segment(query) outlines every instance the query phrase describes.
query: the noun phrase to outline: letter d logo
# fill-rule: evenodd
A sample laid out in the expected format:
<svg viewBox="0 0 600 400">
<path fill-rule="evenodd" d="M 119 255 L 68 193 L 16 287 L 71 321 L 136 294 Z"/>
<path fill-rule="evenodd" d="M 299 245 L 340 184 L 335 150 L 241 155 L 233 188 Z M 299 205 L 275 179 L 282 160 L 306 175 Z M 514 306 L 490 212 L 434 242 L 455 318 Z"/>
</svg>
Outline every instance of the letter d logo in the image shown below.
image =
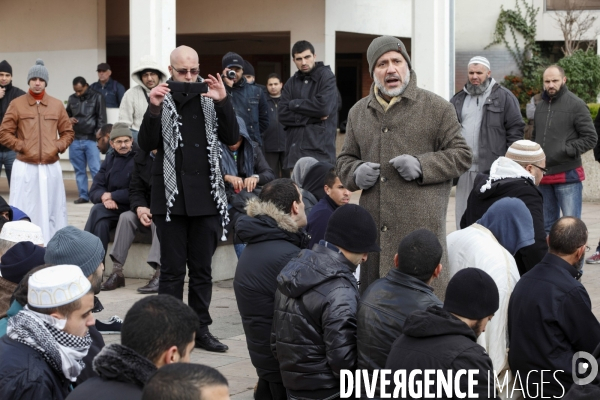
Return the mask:
<svg viewBox="0 0 600 400">
<path fill-rule="evenodd" d="M 592 382 L 597 375 L 598 371 L 598 364 L 595 358 L 590 354 L 581 350 L 580 352 L 575 353 L 572 359 L 572 377 L 575 384 L 580 385 L 586 385 Z M 585 371 L 589 371 L 589 375 L 584 378 L 579 378 L 576 373 L 583 374 L 587 372 Z M 577 365 L 577 361 L 580 359 L 584 359 L 588 362 L 583 362 Z"/>
</svg>

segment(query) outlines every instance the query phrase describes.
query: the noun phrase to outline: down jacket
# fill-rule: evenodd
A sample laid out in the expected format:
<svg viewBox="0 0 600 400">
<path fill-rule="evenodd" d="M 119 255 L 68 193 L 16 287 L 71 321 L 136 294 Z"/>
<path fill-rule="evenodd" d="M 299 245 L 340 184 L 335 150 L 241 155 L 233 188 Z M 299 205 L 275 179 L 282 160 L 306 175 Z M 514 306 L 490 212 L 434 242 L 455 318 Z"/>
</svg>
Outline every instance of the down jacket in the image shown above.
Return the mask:
<svg viewBox="0 0 600 400">
<path fill-rule="evenodd" d="M 358 288 L 353 272 L 357 268 L 340 253 L 333 249 L 319 244 L 314 246 L 312 250 L 304 250 L 288 263 L 277 278 L 278 289 L 275 298 L 275 309 L 271 345 L 273 353 L 279 362 L 284 385 L 291 396 L 314 398 L 326 398 L 340 391 L 340 370 L 345 369 L 355 370 L 357 354 L 356 345 L 356 314 L 358 303 Z"/>
<path fill-rule="evenodd" d="M 149 95 L 150 90 L 143 83 L 139 75 L 140 72 L 146 69 L 153 69 L 159 72 L 159 83 L 163 83 L 167 81 L 168 75 L 152 57 L 148 56 L 142 57 L 137 67 L 131 72 L 131 77 L 138 85 L 131 88 L 126 91 L 121 101 L 119 108 L 119 122 L 125 123 L 133 130 L 139 131 L 144 115 L 148 107 Z"/>
<path fill-rule="evenodd" d="M 238 237 L 247 244 L 238 261 L 233 285 L 251 359 L 259 377 L 270 382 L 282 383 L 278 361 L 273 356 L 270 346 L 270 338 L 273 315 L 275 295 L 277 288 L 277 277 L 285 265 L 305 247 L 309 239 L 304 231 L 298 227 L 289 214 L 284 213 L 271 203 L 264 203 L 255 199 L 249 202 L 246 210 L 247 214 L 240 217 L 235 228 Z"/>
</svg>

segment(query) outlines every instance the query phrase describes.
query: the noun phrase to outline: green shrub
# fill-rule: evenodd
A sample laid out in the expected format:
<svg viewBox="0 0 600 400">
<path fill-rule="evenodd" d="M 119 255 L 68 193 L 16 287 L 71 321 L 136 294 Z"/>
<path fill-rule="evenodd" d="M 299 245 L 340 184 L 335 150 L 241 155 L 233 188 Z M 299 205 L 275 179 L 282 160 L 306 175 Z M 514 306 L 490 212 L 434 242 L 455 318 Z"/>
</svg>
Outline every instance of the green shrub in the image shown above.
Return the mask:
<svg viewBox="0 0 600 400">
<path fill-rule="evenodd" d="M 600 108 L 600 104 L 596 103 L 589 103 L 588 106 L 589 109 L 593 120 L 595 121 L 597 115 Z"/>
<path fill-rule="evenodd" d="M 540 72 L 535 79 L 527 79 L 520 76 L 512 75 L 505 76 L 504 81 L 500 83 L 513 93 L 518 100 L 520 105 L 521 113 L 524 118 L 526 117 L 525 108 L 526 110 L 526 104 L 530 101 L 533 96 L 542 91 L 541 74 Z"/>
<path fill-rule="evenodd" d="M 597 100 L 597 96 L 600 91 L 600 58 L 594 51 L 588 51 L 578 50 L 570 56 L 562 58 L 557 64 L 563 68 L 567 77 L 567 87 L 572 92 L 587 103 L 595 103 Z"/>
</svg>

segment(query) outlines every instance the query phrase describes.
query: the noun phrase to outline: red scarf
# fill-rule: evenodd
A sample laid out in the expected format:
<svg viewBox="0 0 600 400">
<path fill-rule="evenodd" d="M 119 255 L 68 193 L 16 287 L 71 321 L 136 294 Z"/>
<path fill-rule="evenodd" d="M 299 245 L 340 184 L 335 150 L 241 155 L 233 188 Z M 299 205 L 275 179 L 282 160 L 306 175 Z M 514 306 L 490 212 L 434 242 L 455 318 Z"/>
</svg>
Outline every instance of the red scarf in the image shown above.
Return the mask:
<svg viewBox="0 0 600 400">
<path fill-rule="evenodd" d="M 38 94 L 36 94 L 29 89 L 29 94 L 37 101 L 41 101 L 43 99 L 45 92 L 45 90 Z"/>
</svg>

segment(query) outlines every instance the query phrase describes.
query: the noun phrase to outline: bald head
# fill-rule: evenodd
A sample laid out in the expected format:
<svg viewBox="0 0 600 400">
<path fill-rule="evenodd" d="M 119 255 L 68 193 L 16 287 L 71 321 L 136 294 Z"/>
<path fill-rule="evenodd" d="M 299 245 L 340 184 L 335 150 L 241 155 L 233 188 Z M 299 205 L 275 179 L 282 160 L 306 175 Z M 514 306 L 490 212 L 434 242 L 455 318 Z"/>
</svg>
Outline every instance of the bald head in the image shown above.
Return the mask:
<svg viewBox="0 0 600 400">
<path fill-rule="evenodd" d="M 587 227 L 581 219 L 574 217 L 568 216 L 561 218 L 554 223 L 550 231 L 548 241 L 550 253 L 561 255 L 569 255 L 575 253 L 580 247 L 585 245 L 587 241 L 588 235 Z"/>
<path fill-rule="evenodd" d="M 198 73 L 192 74 L 190 70 L 199 70 L 199 60 L 198 53 L 190 47 L 186 46 L 180 46 L 171 52 L 170 57 L 170 62 L 169 71 L 174 81 L 185 82 L 192 82 L 197 80 Z M 182 71 L 186 71 L 183 74 L 175 70 Z"/>
</svg>

